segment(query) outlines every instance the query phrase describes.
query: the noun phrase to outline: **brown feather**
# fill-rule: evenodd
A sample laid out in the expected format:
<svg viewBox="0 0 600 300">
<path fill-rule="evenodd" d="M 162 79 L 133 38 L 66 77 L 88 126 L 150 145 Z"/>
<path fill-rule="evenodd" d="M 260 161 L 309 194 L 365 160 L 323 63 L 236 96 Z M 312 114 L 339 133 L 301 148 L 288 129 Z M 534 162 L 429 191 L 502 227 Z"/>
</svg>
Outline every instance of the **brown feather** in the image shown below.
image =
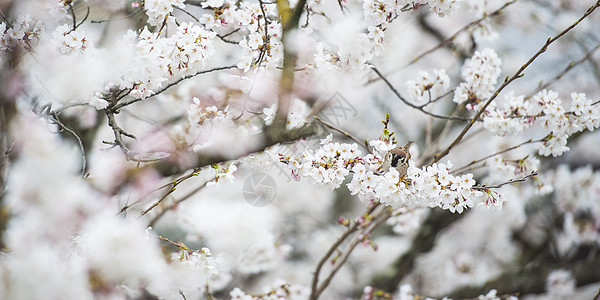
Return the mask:
<svg viewBox="0 0 600 300">
<path fill-rule="evenodd" d="M 408 166 L 408 161 L 411 157 L 409 150 L 414 143 L 413 141 L 407 141 L 403 147 L 397 147 L 391 150 L 386 154 L 382 168 L 385 173 L 390 168 L 388 167 L 393 167 L 397 169 L 401 176 L 405 176 Z"/>
</svg>

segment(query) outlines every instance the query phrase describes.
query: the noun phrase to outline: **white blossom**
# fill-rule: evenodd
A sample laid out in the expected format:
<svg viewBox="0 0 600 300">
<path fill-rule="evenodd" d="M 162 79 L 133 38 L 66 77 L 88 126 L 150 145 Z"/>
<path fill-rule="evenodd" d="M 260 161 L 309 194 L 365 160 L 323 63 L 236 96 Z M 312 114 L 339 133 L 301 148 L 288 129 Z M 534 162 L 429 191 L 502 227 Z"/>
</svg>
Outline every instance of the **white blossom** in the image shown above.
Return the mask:
<svg viewBox="0 0 600 300">
<path fill-rule="evenodd" d="M 572 276 L 571 272 L 563 269 L 558 269 L 560 270 L 555 270 L 549 274 L 546 280 L 546 290 L 551 299 L 563 299 L 570 298 L 573 296 L 575 288 L 575 281 Z"/>
<path fill-rule="evenodd" d="M 466 101 L 476 101 L 475 104 L 479 101 L 484 101 L 491 96 L 501 72 L 501 61 L 493 49 L 487 48 L 480 51 L 476 51 L 472 57 L 466 60 L 461 70 L 461 74 L 464 80 L 455 91 L 453 101 L 457 103 L 462 103 Z"/>
</svg>

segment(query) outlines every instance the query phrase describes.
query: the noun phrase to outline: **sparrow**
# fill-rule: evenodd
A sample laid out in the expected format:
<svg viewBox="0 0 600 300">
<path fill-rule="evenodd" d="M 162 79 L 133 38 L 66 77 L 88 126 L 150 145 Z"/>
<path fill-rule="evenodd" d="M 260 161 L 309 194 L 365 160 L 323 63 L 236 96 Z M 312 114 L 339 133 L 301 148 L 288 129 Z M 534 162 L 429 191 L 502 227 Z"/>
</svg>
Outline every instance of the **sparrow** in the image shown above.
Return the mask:
<svg viewBox="0 0 600 300">
<path fill-rule="evenodd" d="M 388 172 L 390 167 L 394 167 L 399 172 L 399 176 L 402 177 L 406 175 L 409 164 L 409 160 L 411 157 L 409 150 L 414 143 L 414 141 L 407 141 L 405 145 L 401 147 L 397 147 L 388 151 L 384 157 L 384 161 L 382 167 L 383 172 Z"/>
</svg>

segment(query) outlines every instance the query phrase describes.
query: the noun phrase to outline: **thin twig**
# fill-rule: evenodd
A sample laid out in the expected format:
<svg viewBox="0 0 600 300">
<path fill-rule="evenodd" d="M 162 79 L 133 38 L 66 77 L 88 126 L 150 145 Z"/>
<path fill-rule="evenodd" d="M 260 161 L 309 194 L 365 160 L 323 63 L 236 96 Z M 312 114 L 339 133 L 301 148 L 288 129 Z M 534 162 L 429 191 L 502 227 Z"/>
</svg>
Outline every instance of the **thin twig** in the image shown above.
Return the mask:
<svg viewBox="0 0 600 300">
<path fill-rule="evenodd" d="M 34 108 L 34 112 L 42 117 L 50 123 L 58 125 L 61 129 L 66 131 L 70 133 L 74 137 L 78 143 L 81 152 L 82 158 L 82 168 L 81 175 L 85 176 L 86 167 L 86 161 L 87 163 L 85 149 L 83 143 L 81 139 L 75 131 L 69 128 L 59 120 L 59 112 L 52 110 L 52 104 L 49 103 L 40 107 L 37 112 Z"/>
<path fill-rule="evenodd" d="M 239 28 L 237 29 L 236 29 L 226 34 L 222 35 L 219 36 L 223 38 L 224 38 L 229 36 L 239 31 L 241 29 Z"/>
<path fill-rule="evenodd" d="M 409 66 L 415 63 L 422 58 L 427 55 L 437 50 L 446 46 L 452 42 L 459 34 L 480 23 L 486 19 L 492 17 L 494 17 L 501 14 L 504 9 L 510 5 L 514 4 L 518 0 L 514 0 L 504 4 L 504 5 L 495 11 L 489 14 L 487 14 L 480 18 L 468 24 L 454 33 L 454 34 L 436 46 L 422 53 L 413 59 L 407 66 Z"/>
<path fill-rule="evenodd" d="M 431 157 L 435 152 L 439 150 L 437 147 L 440 143 L 441 140 L 445 138 L 450 131 L 452 125 L 454 121 L 452 120 L 447 120 L 443 127 L 441 131 L 437 136 L 435 140 L 430 144 L 436 147 L 434 149 L 427 147 L 422 156 L 419 160 L 419 165 L 421 165 Z M 456 115 L 461 112 L 465 107 L 461 105 L 457 105 L 451 115 Z"/>
<path fill-rule="evenodd" d="M 229 44 L 237 44 L 235 45 L 239 44 L 239 42 L 231 40 L 226 39 L 224 36 L 218 35 L 217 35 L 221 40 L 222 41 Z"/>
<path fill-rule="evenodd" d="M 600 85 L 600 67 L 596 61 L 592 59 L 588 59 L 587 61 L 591 66 L 592 72 L 597 83 L 598 84 Z M 583 43 L 577 43 L 585 50 L 583 51 L 588 51 L 586 47 Z"/>
<path fill-rule="evenodd" d="M 76 18 L 72 4 L 72 2 L 69 2 L 68 7 L 69 7 L 68 10 L 71 14 L 72 19 L 73 27 L 70 31 L 71 32 L 76 30 L 77 26 L 76 22 Z"/>
<path fill-rule="evenodd" d="M 142 216 L 147 214 L 150 211 L 156 207 L 166 199 L 169 195 L 175 191 L 177 186 L 186 180 L 199 174 L 199 171 L 195 170 L 195 171 L 181 178 L 175 180 L 169 184 L 166 185 L 158 189 L 161 189 L 165 187 L 170 186 L 170 188 L 159 200 L 155 202 L 149 207 L 141 212 Z"/>
<path fill-rule="evenodd" d="M 315 119 L 321 123 L 329 128 L 338 132 L 351 139 L 355 142 L 363 147 L 370 153 L 372 153 L 372 150 L 351 134 L 341 129 L 330 123 L 323 120 L 317 116 L 314 116 Z"/>
<path fill-rule="evenodd" d="M 174 182 L 176 186 L 177 185 L 186 180 L 192 177 L 197 176 L 201 168 L 195 168 L 197 169 L 193 169 L 191 173 L 176 179 L 159 187 L 154 189 L 153 191 L 149 192 L 141 197 L 142 198 L 143 198 L 153 193 L 169 187 L 171 188 L 171 193 L 174 186 Z M 128 209 L 136 204 L 141 202 L 141 199 L 134 203 L 123 206 L 119 213 L 123 213 L 127 211 Z M 167 192 L 167 196 L 168 194 L 170 192 Z"/>
<path fill-rule="evenodd" d="M 263 40 L 263 49 L 261 49 L 261 53 L 260 53 L 257 61 L 258 63 L 258 67 L 259 69 L 261 65 L 264 60 L 266 53 L 269 49 L 268 45 L 270 41 L 270 37 L 268 34 L 268 28 L 269 22 L 267 18 L 266 14 L 264 10 L 264 4 L 262 0 L 257 0 L 259 1 L 259 5 L 264 21 L 264 35 L 262 36 Z M 257 20 L 259 27 L 260 25 L 260 19 Z"/>
<path fill-rule="evenodd" d="M 102 20 L 91 20 L 90 22 L 93 24 L 100 23 L 104 23 L 112 21 L 116 21 L 129 20 L 134 16 L 139 13 L 143 11 L 143 7 L 140 8 L 130 13 L 126 16 L 121 18 L 108 19 Z"/>
<path fill-rule="evenodd" d="M 434 99 L 431 99 L 426 103 L 417 107 L 422 108 L 423 108 L 438 101 L 451 94 L 455 92 L 455 88 L 449 90 L 443 94 L 439 96 Z"/>
<path fill-rule="evenodd" d="M 391 214 L 391 208 L 384 206 L 379 206 L 380 210 L 379 212 L 374 214 L 371 223 L 362 228 L 357 226 L 359 232 L 361 233 L 354 237 L 343 253 L 340 258 L 336 259 L 336 264 L 325 279 L 321 283 L 317 288 L 318 278 L 318 273 L 314 274 L 310 300 L 316 300 L 328 286 L 335 275 L 345 263 L 356 246 L 363 241 L 363 236 L 368 233 L 373 231 L 377 227 L 388 219 Z M 349 235 L 343 234 L 344 239 L 338 239 L 336 248 L 334 250 L 337 250 L 337 248 Z M 325 260 L 326 261 L 328 260 L 329 256 L 327 256 Z M 331 252 L 332 255 L 334 251 Z"/>
<path fill-rule="evenodd" d="M 200 22 L 198 18 L 193 15 L 189 12 L 177 6 L 174 6 L 172 7 L 178 10 L 183 12 L 192 18 L 197 22 Z"/>
<path fill-rule="evenodd" d="M 331 246 L 325 254 L 317 264 L 315 271 L 313 275 L 311 286 L 311 300 L 317 299 L 318 295 L 316 293 L 319 280 L 319 275 L 322 268 L 329 258 L 346 239 L 347 238 L 359 229 L 359 223 L 355 222 L 331 245 Z M 368 208 L 365 214 L 370 215 L 376 208 L 380 206 L 380 203 L 376 203 Z"/>
<path fill-rule="evenodd" d="M 469 118 L 465 118 L 440 115 L 433 113 L 424 110 L 423 106 L 418 106 L 413 104 L 404 98 L 399 92 L 383 74 L 374 66 L 371 66 L 372 70 L 381 78 L 397 97 L 405 104 L 413 108 L 418 110 L 427 115 L 437 118 L 449 120 L 467 121 L 471 120 Z"/>
<path fill-rule="evenodd" d="M 77 24 L 75 28 L 77 28 L 83 24 L 88 18 L 90 13 L 90 9 L 88 5 L 86 15 L 84 17 L 79 23 L 80 24 Z"/>
<path fill-rule="evenodd" d="M 150 226 L 154 226 L 154 225 L 166 212 L 170 210 L 174 207 L 187 200 L 192 196 L 207 186 L 208 181 L 207 181 L 192 191 L 187 194 L 183 196 L 179 199 L 174 201 L 173 204 L 166 208 L 160 211 L 157 215 L 152 218 L 148 224 Z"/>
<path fill-rule="evenodd" d="M 114 138 L 115 138 L 114 142 L 110 143 L 111 142 L 104 142 L 106 143 L 119 146 L 128 159 L 133 159 L 131 152 L 123 140 L 122 135 L 134 139 L 136 139 L 134 135 L 130 134 L 125 131 L 120 127 L 118 125 L 115 119 L 113 112 L 109 110 L 105 110 L 107 117 L 109 127 L 111 127 L 113 131 Z"/>
<path fill-rule="evenodd" d="M 551 79 L 546 82 L 541 84 L 534 90 L 524 97 L 528 99 L 532 97 L 541 90 L 545 89 L 555 82 L 561 79 L 564 75 L 570 71 L 576 66 L 588 60 L 590 60 L 591 56 L 600 48 L 600 44 L 599 44 L 587 52 L 584 56 L 579 59 L 575 61 L 571 61 L 562 71 L 557 74 Z"/>
</svg>

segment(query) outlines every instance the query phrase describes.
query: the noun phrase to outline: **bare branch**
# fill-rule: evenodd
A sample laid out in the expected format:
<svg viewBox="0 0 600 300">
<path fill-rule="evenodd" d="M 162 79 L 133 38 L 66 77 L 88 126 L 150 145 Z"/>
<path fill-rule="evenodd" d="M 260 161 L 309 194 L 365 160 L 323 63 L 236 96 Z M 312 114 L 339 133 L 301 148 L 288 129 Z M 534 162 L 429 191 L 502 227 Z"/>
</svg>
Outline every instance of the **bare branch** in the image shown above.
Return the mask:
<svg viewBox="0 0 600 300">
<path fill-rule="evenodd" d="M 76 140 L 79 146 L 81 152 L 82 160 L 82 165 L 81 176 L 85 176 L 86 171 L 87 167 L 86 162 L 87 164 L 85 149 L 82 141 L 80 137 L 73 130 L 69 128 L 61 122 L 57 115 L 53 114 L 52 115 L 52 122 L 71 134 Z"/>
<path fill-rule="evenodd" d="M 192 18 L 197 22 L 200 22 L 199 19 L 186 10 L 183 9 L 177 6 L 172 6 L 173 8 L 178 10 L 181 11 L 186 14 Z"/>
<path fill-rule="evenodd" d="M 381 207 L 380 211 L 373 216 L 373 221 L 366 228 L 362 228 L 357 236 L 355 236 L 342 254 L 340 258 L 337 259 L 335 265 L 327 277 L 323 281 L 315 293 L 314 289 L 311 294 L 310 300 L 314 300 L 318 299 L 319 295 L 326 289 L 335 275 L 339 270 L 345 263 L 356 246 L 363 241 L 363 237 L 372 231 L 388 219 L 391 215 L 391 208 L 383 206 L 385 207 Z"/>
<path fill-rule="evenodd" d="M 538 175 L 538 171 L 532 171 L 531 173 L 521 178 L 517 179 L 510 179 L 507 181 L 496 185 L 488 186 L 486 185 L 474 186 L 473 189 L 478 190 L 485 190 L 501 188 L 502 186 L 515 183 L 522 182 L 526 181 L 527 179 Z"/>
<path fill-rule="evenodd" d="M 105 110 L 106 115 L 108 120 L 108 124 L 112 129 L 115 140 L 111 143 L 107 142 L 104 143 L 115 145 L 119 147 L 128 159 L 132 159 L 133 155 L 126 144 L 123 140 L 123 136 L 124 136 L 134 139 L 136 138 L 133 135 L 128 133 L 118 126 L 114 116 L 115 114 L 109 110 Z"/>
<path fill-rule="evenodd" d="M 200 171 L 200 169 L 195 169 L 193 172 L 187 175 L 182 177 L 175 180 L 171 183 L 167 185 L 165 185 L 159 188 L 160 189 L 167 187 L 170 187 L 160 199 L 154 203 L 149 207 L 141 212 L 141 215 L 145 215 L 150 211 L 156 207 L 166 199 L 169 195 L 175 191 L 177 186 L 188 179 L 198 175 Z"/>
<path fill-rule="evenodd" d="M 402 96 L 399 92 L 391 83 L 376 67 L 372 66 L 372 70 L 381 78 L 397 97 L 405 104 L 411 107 L 420 111 L 425 114 L 436 118 L 450 120 L 467 121 L 471 120 L 469 118 L 465 118 L 439 115 L 424 110 L 423 106 L 418 106 L 411 103 Z"/>
<path fill-rule="evenodd" d="M 542 83 L 534 90 L 524 97 L 528 99 L 532 97 L 537 93 L 542 90 L 547 88 L 554 83 L 559 80 L 567 73 L 577 66 L 581 64 L 586 61 L 593 61 L 589 58 L 600 48 L 600 44 L 599 44 L 587 52 L 584 56 L 579 59 L 575 61 L 571 61 L 562 71 L 557 74 L 551 79 L 544 83 Z"/>
<path fill-rule="evenodd" d="M 366 225 L 355 222 L 338 238 L 321 259 L 317 265 L 312 279 L 310 300 L 316 300 L 329 284 L 333 277 L 345 262 L 355 247 L 362 239 L 358 237 L 355 237 L 346 249 L 346 251 L 341 258 L 337 260 L 337 263 L 323 282 L 319 286 L 319 277 L 321 270 L 324 265 L 343 242 L 352 235 L 359 232 L 363 235 L 370 232 L 386 220 L 392 214 L 388 207 L 383 206 L 379 203 L 375 203 L 367 208 L 367 210 L 364 215 L 372 216 L 373 221 Z M 378 212 L 374 214 L 375 210 L 381 208 Z"/>
<path fill-rule="evenodd" d="M 486 156 L 482 158 L 471 161 L 470 163 L 454 170 L 452 170 L 452 173 L 458 173 L 463 170 L 471 166 L 494 156 L 502 154 L 518 148 L 524 145 L 532 143 L 542 142 L 546 139 L 544 138 L 537 140 L 529 139 L 529 140 L 519 144 L 502 150 Z"/>
<path fill-rule="evenodd" d="M 148 224 L 150 226 L 154 226 L 155 223 L 168 211 L 172 209 L 181 203 L 187 200 L 192 196 L 207 186 L 208 181 L 202 184 L 179 199 L 173 201 L 173 204 L 168 207 L 167 207 L 160 211 L 157 215 L 152 218 Z"/>
<path fill-rule="evenodd" d="M 461 33 L 491 17 L 499 16 L 505 8 L 515 3 L 518 0 L 514 0 L 506 3 L 501 7 L 495 11 L 489 14 L 487 14 L 480 18 L 468 24 L 454 33 L 454 34 L 436 46 L 424 52 L 413 59 L 407 66 L 409 66 L 415 63 L 425 56 L 431 53 L 448 45 Z"/>
</svg>

